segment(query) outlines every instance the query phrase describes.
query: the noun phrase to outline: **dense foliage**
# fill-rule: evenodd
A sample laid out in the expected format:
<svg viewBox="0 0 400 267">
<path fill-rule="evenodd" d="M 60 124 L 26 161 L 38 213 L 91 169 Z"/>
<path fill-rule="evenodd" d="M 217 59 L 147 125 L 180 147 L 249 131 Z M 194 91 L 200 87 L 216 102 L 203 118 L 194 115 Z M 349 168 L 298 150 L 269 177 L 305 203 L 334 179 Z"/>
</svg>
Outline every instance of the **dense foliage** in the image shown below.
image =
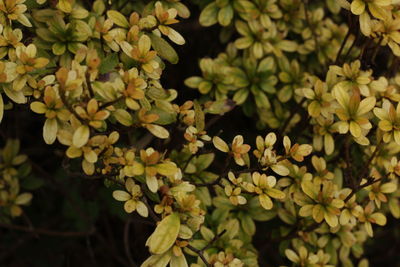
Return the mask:
<svg viewBox="0 0 400 267">
<path fill-rule="evenodd" d="M 369 261 L 381 263 L 365 248 L 374 247 L 374 235 L 399 242 L 400 194 L 399 184 L 400 162 L 397 156 L 400 150 L 400 2 L 395 0 L 328 0 L 324 1 L 292 0 L 129 1 L 121 0 L 0 0 L 0 127 L 3 147 L 0 151 L 0 231 L 2 238 L 0 260 L 9 266 L 67 266 L 71 265 L 106 266 L 178 267 L 225 266 L 369 266 Z M 58 239 L 72 239 L 57 248 L 50 248 Z M 46 249 L 55 250 L 55 258 L 39 255 Z"/>
</svg>

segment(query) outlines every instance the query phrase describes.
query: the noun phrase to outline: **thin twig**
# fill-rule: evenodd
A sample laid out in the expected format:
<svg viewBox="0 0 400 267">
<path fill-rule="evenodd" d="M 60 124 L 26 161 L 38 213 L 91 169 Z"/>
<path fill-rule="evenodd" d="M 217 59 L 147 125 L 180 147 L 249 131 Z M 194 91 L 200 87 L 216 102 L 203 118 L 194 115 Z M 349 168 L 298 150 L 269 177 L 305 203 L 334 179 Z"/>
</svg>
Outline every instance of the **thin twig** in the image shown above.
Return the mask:
<svg viewBox="0 0 400 267">
<path fill-rule="evenodd" d="M 371 163 L 378 153 L 383 143 L 383 139 L 381 139 L 375 148 L 374 152 L 372 154 L 364 166 L 361 170 L 360 174 L 358 175 L 359 179 L 358 182 L 366 175 L 369 169 Z"/>
<path fill-rule="evenodd" d="M 94 97 L 94 93 L 90 79 L 90 73 L 88 72 L 86 72 L 85 75 L 86 82 L 88 91 L 89 91 L 89 94 L 91 98 Z"/>
<path fill-rule="evenodd" d="M 351 34 L 351 31 L 350 26 L 349 28 L 346 35 L 343 40 L 340 48 L 336 57 L 335 63 L 333 64 L 337 65 L 339 62 L 340 57 L 347 42 L 347 41 Z"/>
<path fill-rule="evenodd" d="M 188 245 L 185 247 L 191 250 L 197 254 L 198 254 L 198 255 L 202 260 L 207 267 L 211 267 L 212 266 L 205 257 L 203 251 L 195 248 L 193 246 L 189 245 Z"/>
<path fill-rule="evenodd" d="M 150 217 L 155 221 L 157 222 L 160 221 L 160 218 L 157 216 L 148 202 L 147 198 L 144 195 L 141 199 L 142 201 L 146 206 L 149 212 Z M 142 191 L 144 191 L 144 185 L 142 185 Z"/>
<path fill-rule="evenodd" d="M 87 124 L 85 120 L 81 117 L 77 113 L 73 107 L 71 106 L 66 98 L 65 91 L 63 87 L 64 86 L 60 86 L 60 98 L 63 104 L 68 110 L 71 113 L 83 124 L 85 125 Z"/>
<path fill-rule="evenodd" d="M 382 180 L 384 178 L 374 179 L 373 177 L 369 177 L 366 183 L 363 184 L 358 186 L 357 187 L 356 189 L 352 189 L 352 191 L 350 193 L 344 200 L 345 203 L 352 198 L 352 196 L 362 189 L 373 184 L 378 182 Z"/>
<path fill-rule="evenodd" d="M 207 250 L 210 246 L 211 248 L 211 245 L 217 241 L 222 235 L 226 233 L 227 230 L 225 228 L 223 231 L 216 235 L 215 235 L 213 239 L 208 242 L 208 244 L 201 250 L 203 251 Z"/>
<path fill-rule="evenodd" d="M 117 98 L 116 99 L 109 102 L 107 102 L 99 106 L 99 109 L 103 109 L 110 106 L 115 104 L 124 99 L 124 96 L 121 96 Z"/>
<path fill-rule="evenodd" d="M 125 222 L 123 239 L 124 241 L 124 245 L 125 253 L 131 266 L 134 267 L 139 266 L 134 262 L 130 249 L 130 242 L 129 238 L 130 232 L 130 225 L 132 221 L 132 218 L 128 218 L 126 222 Z"/>
</svg>

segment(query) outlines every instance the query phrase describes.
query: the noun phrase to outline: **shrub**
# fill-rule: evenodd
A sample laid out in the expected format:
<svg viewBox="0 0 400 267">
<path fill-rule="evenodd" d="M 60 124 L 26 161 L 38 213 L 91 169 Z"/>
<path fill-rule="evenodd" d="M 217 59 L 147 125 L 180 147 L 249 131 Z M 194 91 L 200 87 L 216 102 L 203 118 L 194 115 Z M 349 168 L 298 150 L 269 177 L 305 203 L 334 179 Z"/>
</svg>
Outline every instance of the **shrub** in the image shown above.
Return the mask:
<svg viewBox="0 0 400 267">
<path fill-rule="evenodd" d="M 0 154 L 0 225 L 9 240 L 16 242 L 13 229 L 35 236 L 83 237 L 91 259 L 73 259 L 75 263 L 92 265 L 151 266 L 193 267 L 208 266 L 368 266 L 370 257 L 364 250 L 376 232 L 390 220 L 400 218 L 399 189 L 400 164 L 397 155 L 400 150 L 400 77 L 398 73 L 400 49 L 400 7 L 397 1 L 384 0 L 320 1 L 296 0 L 232 0 L 194 1 L 186 3 L 193 10 L 201 9 L 201 13 L 188 22 L 178 20 L 190 18 L 189 8 L 178 0 L 144 1 L 101 0 L 0 0 L 0 120 L 4 117 L 1 128 L 4 146 Z M 197 53 L 178 58 L 187 38 L 193 50 L 207 45 L 218 47 L 199 60 L 199 75 L 184 78 L 171 72 L 186 73 L 183 69 L 197 61 Z M 191 41 L 199 27 L 197 19 L 209 35 L 193 45 Z M 5 254 L 6 263 L 16 267 L 18 257 L 9 257 L 15 248 Z M 118 218 L 114 227 L 100 222 L 102 216 Z M 41 266 L 46 262 L 58 267 L 55 262 L 36 255 L 33 261 Z M 116 246 L 113 234 L 123 229 L 123 238 Z M 48 226 L 43 216 L 60 211 Z M 96 237 L 102 245 L 91 245 L 91 237 Z M 171 81 L 180 89 L 165 89 Z M 77 240 L 72 247 L 79 248 L 83 243 Z M 38 247 L 51 247 L 51 240 Z M 39 123 L 42 137 L 35 134 Z M 390 235 L 399 233 L 388 227 Z M 185 38 L 178 32 L 187 31 Z"/>
</svg>

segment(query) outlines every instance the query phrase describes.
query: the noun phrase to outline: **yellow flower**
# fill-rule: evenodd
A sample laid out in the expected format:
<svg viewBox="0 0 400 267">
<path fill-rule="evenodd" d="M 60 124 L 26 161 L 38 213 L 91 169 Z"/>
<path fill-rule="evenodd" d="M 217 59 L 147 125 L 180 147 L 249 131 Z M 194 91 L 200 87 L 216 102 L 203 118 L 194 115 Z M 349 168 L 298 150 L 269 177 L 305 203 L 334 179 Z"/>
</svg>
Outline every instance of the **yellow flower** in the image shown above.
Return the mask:
<svg viewBox="0 0 400 267">
<path fill-rule="evenodd" d="M 291 249 L 286 249 L 285 252 L 286 257 L 297 266 L 317 266 L 316 264 L 318 260 L 317 256 L 310 253 L 307 250 L 304 246 L 299 247 L 297 253 Z"/>
<path fill-rule="evenodd" d="M 169 132 L 163 127 L 159 125 L 154 124 L 152 123 L 156 121 L 159 119 L 159 115 L 152 113 L 147 113 L 146 109 L 143 108 L 139 110 L 138 114 L 138 118 L 142 127 L 144 127 L 152 133 L 152 134 L 161 139 L 167 139 L 169 136 Z"/>
<path fill-rule="evenodd" d="M 246 188 L 249 192 L 253 192 L 257 194 L 259 201 L 261 205 L 264 209 L 268 210 L 272 209 L 273 205 L 271 198 L 283 200 L 285 197 L 285 193 L 275 188 L 276 182 L 276 178 L 273 176 L 268 176 L 264 174 L 261 174 L 255 171 L 252 175 L 253 186 L 252 184 L 247 185 Z"/>
<path fill-rule="evenodd" d="M 334 178 L 334 174 L 333 173 L 328 171 L 326 166 L 326 162 L 324 158 L 322 157 L 313 156 L 311 160 L 312 160 L 312 164 L 317 173 L 316 174 L 314 178 L 314 181 L 318 182 L 316 183 L 321 183 L 326 180 L 331 180 Z"/>
<path fill-rule="evenodd" d="M 125 103 L 128 107 L 129 108 L 133 110 L 137 110 L 140 109 L 140 104 L 136 101 L 145 98 L 145 95 L 143 89 L 147 88 L 147 84 L 144 79 L 142 79 L 139 75 L 137 68 L 133 68 L 124 73 L 124 82 L 128 85 L 124 91 L 123 90 L 123 94 L 125 97 Z"/>
<path fill-rule="evenodd" d="M 16 47 L 23 45 L 21 42 L 23 35 L 21 29 L 14 29 L 10 27 L 4 27 L 0 23 L 0 58 L 6 57 L 7 53 L 11 58 L 13 56 Z"/>
<path fill-rule="evenodd" d="M 205 131 L 203 131 L 199 132 L 196 127 L 190 126 L 185 130 L 184 137 L 188 142 L 187 147 L 188 147 L 190 152 L 193 154 L 197 153 L 198 149 L 203 147 L 204 146 L 204 142 L 202 141 L 210 141 L 211 137 L 208 136 Z"/>
<path fill-rule="evenodd" d="M 307 196 L 311 198 L 313 202 L 302 206 L 299 211 L 299 215 L 303 217 L 307 217 L 312 215 L 313 219 L 318 223 L 321 223 L 324 219 L 330 227 L 335 227 L 338 225 L 338 218 L 337 216 L 341 214 L 340 208 L 344 207 L 344 201 L 338 198 L 334 198 L 335 189 L 334 184 L 330 181 L 325 181 L 321 184 L 312 182 L 307 180 L 302 182 L 301 187 L 303 191 Z"/>
<path fill-rule="evenodd" d="M 285 150 L 286 155 L 290 156 L 291 157 L 295 160 L 299 162 L 302 162 L 304 159 L 304 157 L 309 155 L 312 151 L 312 146 L 307 144 L 303 144 L 301 145 L 297 144 L 297 143 L 292 146 L 291 147 L 291 142 L 288 136 L 284 136 L 283 143 Z"/>
<path fill-rule="evenodd" d="M 339 221 L 341 225 L 345 225 L 349 224 L 354 226 L 357 222 L 357 219 L 363 211 L 363 209 L 356 201 L 356 195 L 354 194 L 345 204 L 340 215 L 340 217 Z M 345 200 L 347 196 L 351 193 L 351 189 L 347 188 L 345 188 L 339 191 L 339 198 L 343 200 Z"/>
<path fill-rule="evenodd" d="M 157 55 L 157 51 L 151 50 L 151 40 L 147 35 L 143 34 L 140 38 L 137 45 L 132 47 L 129 43 L 125 41 L 121 43 L 121 47 L 124 52 L 130 57 L 139 63 L 141 68 L 149 75 L 153 74 L 159 67 L 159 63 L 155 59 Z"/>
<path fill-rule="evenodd" d="M 264 139 L 260 136 L 257 136 L 256 143 L 257 149 L 252 152 L 258 159 L 259 164 L 263 167 L 263 170 L 270 168 L 277 174 L 282 175 L 280 176 L 285 176 L 289 174 L 289 170 L 283 165 L 283 156 L 277 156 L 275 151 L 273 147 L 277 139 L 275 133 L 268 133 Z"/>
<path fill-rule="evenodd" d="M 43 137 L 46 143 L 50 144 L 54 143 L 57 135 L 58 129 L 58 123 L 57 119 L 62 121 L 66 121 L 70 118 L 70 113 L 64 106 L 55 89 L 51 86 L 47 86 L 44 93 L 43 102 L 36 101 L 31 103 L 30 107 L 33 112 L 40 114 L 45 114 L 46 120 L 43 129 Z"/>
<path fill-rule="evenodd" d="M 228 266 L 237 267 L 242 267 L 245 265 L 244 264 L 241 260 L 237 258 L 231 253 L 230 253 L 222 251 L 217 254 L 213 254 L 210 258 L 209 263 L 210 261 L 211 266 L 220 267 Z"/>
<path fill-rule="evenodd" d="M 308 99 L 312 100 L 308 105 L 308 113 L 313 117 L 317 117 L 322 113 L 323 117 L 328 117 L 329 115 L 330 107 L 330 103 L 333 99 L 332 95 L 331 94 L 327 92 L 327 85 L 320 80 L 319 79 L 315 82 L 314 89 L 307 88 L 301 89 L 301 93 Z"/>
<path fill-rule="evenodd" d="M 18 46 L 16 49 L 16 54 L 18 59 L 17 62 L 17 66 L 16 70 L 19 75 L 18 78 L 13 81 L 13 90 L 20 91 L 25 86 L 28 80 L 32 76 L 28 75 L 35 70 L 45 67 L 50 61 L 46 58 L 42 57 L 36 58 L 37 50 L 36 46 L 33 44 L 31 44 L 26 47 L 24 46 Z"/>
<path fill-rule="evenodd" d="M 245 165 L 245 162 L 243 158 L 244 155 L 247 155 L 247 153 L 250 149 L 250 146 L 246 144 L 243 144 L 244 140 L 243 141 L 243 136 L 239 135 L 233 139 L 232 145 L 231 147 L 233 155 L 235 161 L 238 165 L 243 166 Z"/>
<path fill-rule="evenodd" d="M 375 17 L 380 19 L 385 20 L 390 14 L 389 10 L 384 8 L 391 5 L 392 0 L 353 0 L 351 4 L 350 9 L 352 13 L 359 16 L 360 27 L 363 34 L 367 36 L 371 35 L 371 19 L 368 12 L 366 8 L 368 7 L 369 12 Z"/>
<path fill-rule="evenodd" d="M 169 10 L 164 10 L 162 3 L 158 1 L 155 5 L 155 15 L 159 22 L 158 29 L 163 34 L 167 36 L 170 40 L 179 45 L 181 45 L 185 44 L 185 41 L 183 37 L 176 31 L 172 28 L 166 25 L 169 25 L 174 24 L 180 22 L 175 18 L 177 15 L 177 10 L 173 8 L 167 9 Z"/>
<path fill-rule="evenodd" d="M 343 80 L 338 82 L 334 87 L 335 89 L 340 87 L 346 89 L 347 92 L 357 87 L 360 91 L 361 95 L 366 96 L 370 96 L 370 90 L 369 86 L 373 79 L 371 76 L 372 74 L 372 70 L 364 71 L 360 70 L 361 64 L 362 63 L 358 60 L 354 61 L 349 64 L 346 63 L 341 67 L 335 65 L 329 66 L 329 72 L 333 73 L 339 76 Z"/>
<path fill-rule="evenodd" d="M 374 108 L 373 112 L 380 120 L 378 125 L 379 129 L 384 132 L 383 137 L 384 142 L 389 143 L 392 139 L 400 146 L 400 103 L 398 103 L 396 109 L 390 101 L 384 100 L 381 108 Z"/>
<path fill-rule="evenodd" d="M 78 115 L 83 119 L 88 121 L 89 125 L 94 128 L 98 129 L 102 127 L 105 127 L 105 120 L 109 117 L 110 113 L 109 111 L 105 110 L 99 110 L 99 106 L 97 100 L 93 98 L 92 99 L 91 98 L 87 104 L 87 105 L 86 109 L 80 106 L 75 107 L 75 110 Z"/>
<path fill-rule="evenodd" d="M 233 156 L 236 163 L 237 164 L 244 167 L 245 163 L 244 156 L 248 156 L 247 152 L 249 151 L 251 147 L 247 144 L 243 144 L 244 140 L 243 141 L 243 136 L 239 135 L 234 137 L 231 147 L 231 150 L 224 140 L 217 136 L 213 137 L 213 143 L 216 148 L 221 151 L 227 153 L 232 153 Z"/>
<path fill-rule="evenodd" d="M 23 3 L 27 0 L 0 0 L 0 12 L 2 13 L 11 21 L 15 20 L 19 22 L 23 25 L 27 27 L 32 27 L 32 25 L 28 19 L 24 14 L 27 10 L 27 6 Z M 0 22 L 3 24 L 8 24 L 8 21 Z"/>
<path fill-rule="evenodd" d="M 393 19 L 390 15 L 384 20 L 374 24 L 373 29 L 372 37 L 379 39 L 381 39 L 380 44 L 380 45 L 384 46 L 388 45 L 392 50 L 392 51 L 396 56 L 400 56 L 400 31 L 399 33 L 400 27 L 400 18 Z"/>
<path fill-rule="evenodd" d="M 125 202 L 124 207 L 124 208 L 127 213 L 131 213 L 136 210 L 142 217 L 147 217 L 148 215 L 148 210 L 146 206 L 140 199 L 142 195 L 142 193 L 139 185 L 135 184 L 135 183 L 132 178 L 128 178 L 125 183 L 125 185 L 126 191 L 121 190 L 117 190 L 113 192 L 113 196 L 116 200 Z"/>
<path fill-rule="evenodd" d="M 377 224 L 381 226 L 385 225 L 387 221 L 386 217 L 382 213 L 376 212 L 374 214 L 375 207 L 372 201 L 370 201 L 366 206 L 364 209 L 363 213 L 358 217 L 359 221 L 364 224 L 365 229 L 367 233 L 370 237 L 373 237 L 373 231 L 371 223 Z"/>
<path fill-rule="evenodd" d="M 224 188 L 225 194 L 228 196 L 231 203 L 236 206 L 246 204 L 247 201 L 245 197 L 241 196 L 241 188 L 239 187 L 233 187 L 230 185 L 226 185 Z"/>
<path fill-rule="evenodd" d="M 333 119 L 326 119 L 322 117 L 315 118 L 317 123 L 314 127 L 313 146 L 317 151 L 322 150 L 322 146 L 323 147 L 326 154 L 329 155 L 333 153 L 334 152 L 335 144 L 332 134 L 336 131 L 334 126 L 333 128 Z"/>
<path fill-rule="evenodd" d="M 334 89 L 334 95 L 340 106 L 340 108 L 336 109 L 336 114 L 341 121 L 335 124 L 341 134 L 346 134 L 350 129 L 350 133 L 356 138 L 362 137 L 362 129 L 367 130 L 371 129 L 372 126 L 368 119 L 367 114 L 370 111 L 374 108 L 376 102 L 376 98 L 371 96 L 364 99 L 360 101 L 360 94 L 358 90 L 353 90 L 351 98 L 346 90 L 342 87 L 338 87 Z M 367 144 L 370 142 L 367 138 Z"/>
<path fill-rule="evenodd" d="M 379 208 L 381 208 L 381 204 L 383 201 L 385 204 L 388 200 L 387 196 L 384 194 L 389 194 L 394 193 L 397 189 L 397 184 L 394 182 L 390 182 L 382 184 L 380 180 L 379 182 L 376 182 L 371 185 L 366 187 L 365 189 L 369 191 L 369 192 L 368 196 L 370 200 L 375 202 L 375 205 Z M 362 185 L 367 180 L 363 180 L 361 184 Z"/>
</svg>

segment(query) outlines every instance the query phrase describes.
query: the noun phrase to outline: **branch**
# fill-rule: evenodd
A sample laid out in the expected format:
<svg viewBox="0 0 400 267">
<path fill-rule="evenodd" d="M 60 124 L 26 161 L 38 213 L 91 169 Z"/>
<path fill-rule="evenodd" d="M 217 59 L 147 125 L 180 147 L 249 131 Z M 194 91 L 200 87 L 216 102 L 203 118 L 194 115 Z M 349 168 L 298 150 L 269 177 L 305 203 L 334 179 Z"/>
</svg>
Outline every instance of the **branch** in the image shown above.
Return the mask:
<svg viewBox="0 0 400 267">
<path fill-rule="evenodd" d="M 123 238 L 124 242 L 125 253 L 131 266 L 134 267 L 138 266 L 137 265 L 134 261 L 130 250 L 130 242 L 129 238 L 130 230 L 130 225 L 132 221 L 132 218 L 128 218 L 128 219 L 125 223 L 124 230 L 124 234 Z"/>
<path fill-rule="evenodd" d="M 213 239 L 209 241 L 207 245 L 201 249 L 194 248 L 193 246 L 189 245 L 185 246 L 189 249 L 196 253 L 202 260 L 205 264 L 206 266 L 210 267 L 212 266 L 207 260 L 204 255 L 205 250 L 206 250 L 224 234 L 225 234 L 227 230 L 225 228 L 223 231 L 216 235 L 215 235 Z"/>
<path fill-rule="evenodd" d="M 357 186 L 357 188 L 356 189 L 352 189 L 351 193 L 347 196 L 344 200 L 345 203 L 352 198 L 353 195 L 362 189 L 373 184 L 378 182 L 382 180 L 384 178 L 375 179 L 372 177 L 368 177 L 367 182 L 361 185 Z"/>
<path fill-rule="evenodd" d="M 346 35 L 343 40 L 340 48 L 336 57 L 334 65 L 335 64 L 336 66 L 339 62 L 340 57 L 347 42 L 347 41 L 351 34 L 351 29 L 349 26 L 349 28 Z"/>
<path fill-rule="evenodd" d="M 99 106 L 99 109 L 103 109 L 107 107 L 115 104 L 119 102 L 119 101 L 124 99 L 124 96 L 121 96 L 117 98 L 116 99 L 109 102 L 103 104 Z"/>
<path fill-rule="evenodd" d="M 203 251 L 195 248 L 193 246 L 189 245 L 186 246 L 186 247 L 196 253 L 202 260 L 207 267 L 211 267 L 212 266 L 207 260 L 204 255 Z"/>
<path fill-rule="evenodd" d="M 87 86 L 87 88 L 89 92 L 90 97 L 94 97 L 94 93 L 91 82 L 90 81 L 90 73 L 88 72 L 85 73 L 85 78 Z"/>
</svg>

